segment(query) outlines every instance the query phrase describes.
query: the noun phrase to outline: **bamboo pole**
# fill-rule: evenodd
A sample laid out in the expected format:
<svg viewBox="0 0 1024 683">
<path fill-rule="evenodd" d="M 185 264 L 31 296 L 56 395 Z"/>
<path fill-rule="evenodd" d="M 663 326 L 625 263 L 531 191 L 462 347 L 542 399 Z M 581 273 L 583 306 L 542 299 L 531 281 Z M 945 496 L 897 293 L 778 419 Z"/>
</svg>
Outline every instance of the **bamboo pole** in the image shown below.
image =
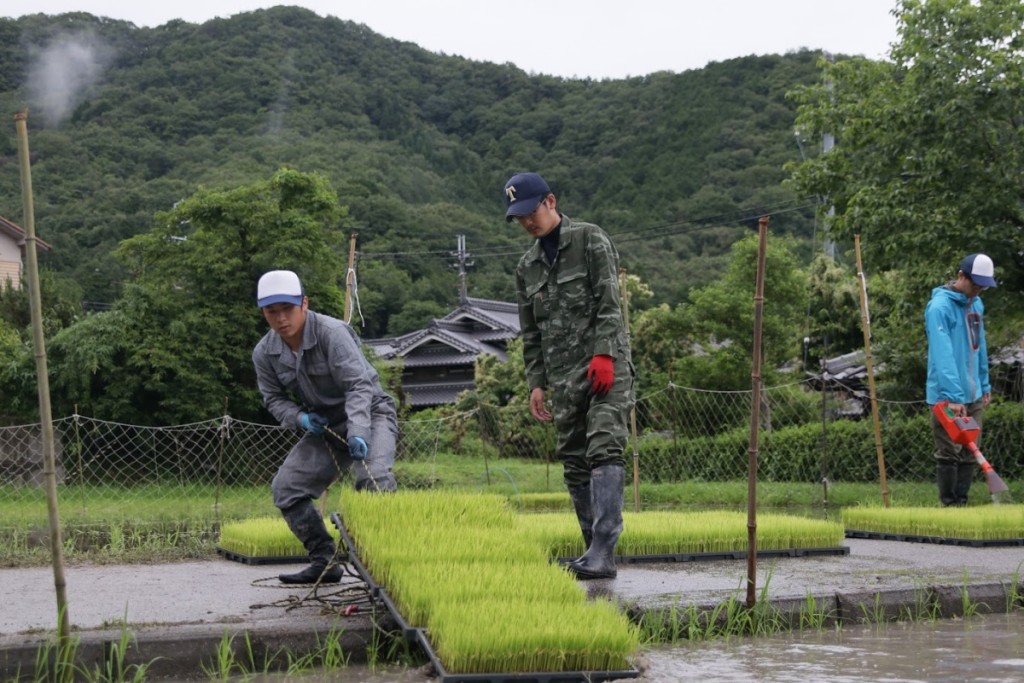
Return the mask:
<svg viewBox="0 0 1024 683">
<path fill-rule="evenodd" d="M 634 511 L 638 513 L 641 509 L 639 491 L 639 463 L 638 442 L 636 422 L 636 410 L 635 402 L 630 411 L 630 425 L 632 445 L 633 480 L 633 493 Z M 619 271 L 620 281 L 620 293 L 624 323 L 627 338 L 629 342 L 629 299 L 627 283 L 627 271 L 621 267 Z"/>
<path fill-rule="evenodd" d="M 65 665 L 71 664 L 64 659 L 71 644 L 62 539 L 57 493 L 55 443 L 48 378 L 48 370 L 43 330 L 41 298 L 34 218 L 34 211 L 26 112 L 15 113 L 26 238 L 26 279 L 28 283 L 34 358 L 36 369 L 43 456 L 52 564 L 58 614 L 58 661 Z M 59 673 L 69 681 L 73 670 L 69 667 Z"/>
<path fill-rule="evenodd" d="M 859 234 L 855 234 L 855 247 L 860 299 L 861 318 L 864 343 L 866 369 L 868 380 L 874 435 L 879 473 L 883 506 L 888 508 L 890 504 L 883 447 L 881 436 L 872 358 L 871 345 L 870 319 L 868 309 L 866 286 L 866 279 L 864 275 L 862 266 Z"/>
<path fill-rule="evenodd" d="M 752 358 L 752 398 L 748 460 L 748 521 L 747 580 L 746 607 L 751 610 L 756 602 L 757 530 L 756 515 L 757 471 L 758 463 L 758 438 L 760 425 L 762 340 L 762 327 L 766 254 L 767 230 L 770 217 L 766 215 L 759 218 L 758 229 L 759 238 L 754 303 L 754 326 Z"/>
<path fill-rule="evenodd" d="M 355 261 L 356 253 L 357 233 L 353 232 L 350 237 L 348 260 L 346 275 L 346 282 L 344 300 L 344 309 L 343 318 L 345 323 L 351 323 L 353 304 L 353 294 L 355 287 Z M 325 490 L 320 500 L 320 507 L 321 515 L 326 517 L 329 504 L 330 484 Z"/>
</svg>

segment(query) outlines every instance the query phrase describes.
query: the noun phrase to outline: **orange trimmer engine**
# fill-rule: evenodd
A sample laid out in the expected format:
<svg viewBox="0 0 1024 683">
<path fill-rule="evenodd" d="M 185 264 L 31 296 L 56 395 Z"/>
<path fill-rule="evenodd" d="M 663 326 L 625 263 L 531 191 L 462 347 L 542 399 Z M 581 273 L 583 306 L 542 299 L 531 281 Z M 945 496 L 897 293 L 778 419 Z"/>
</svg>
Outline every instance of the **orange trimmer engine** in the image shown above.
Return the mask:
<svg viewBox="0 0 1024 683">
<path fill-rule="evenodd" d="M 977 443 L 981 429 L 977 422 L 971 416 L 960 416 L 950 409 L 948 401 L 941 401 L 933 405 L 933 412 L 940 423 L 944 428 L 951 440 L 958 444 L 969 447 Z"/>
</svg>

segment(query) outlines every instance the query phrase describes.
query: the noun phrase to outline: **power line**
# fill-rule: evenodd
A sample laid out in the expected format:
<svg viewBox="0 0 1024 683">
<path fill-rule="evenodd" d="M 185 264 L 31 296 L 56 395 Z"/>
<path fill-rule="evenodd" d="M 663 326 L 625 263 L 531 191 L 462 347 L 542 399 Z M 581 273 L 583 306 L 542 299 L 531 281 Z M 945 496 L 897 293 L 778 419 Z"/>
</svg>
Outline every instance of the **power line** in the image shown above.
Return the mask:
<svg viewBox="0 0 1024 683">
<path fill-rule="evenodd" d="M 608 233 L 615 238 L 616 245 L 644 239 L 651 239 L 692 233 L 709 228 L 722 227 L 731 224 L 749 224 L 766 214 L 775 216 L 804 210 L 816 207 L 818 203 L 796 203 L 807 200 L 797 199 L 756 211 L 749 209 L 732 212 L 632 229 L 628 228 Z M 428 250 L 430 251 L 359 252 L 360 258 L 369 259 L 398 259 L 418 257 L 431 257 L 448 258 L 452 252 L 445 250 Z M 503 247 L 495 247 L 495 250 L 477 250 L 473 253 L 478 257 L 514 256 L 522 254 L 522 249 L 508 250 Z"/>
</svg>

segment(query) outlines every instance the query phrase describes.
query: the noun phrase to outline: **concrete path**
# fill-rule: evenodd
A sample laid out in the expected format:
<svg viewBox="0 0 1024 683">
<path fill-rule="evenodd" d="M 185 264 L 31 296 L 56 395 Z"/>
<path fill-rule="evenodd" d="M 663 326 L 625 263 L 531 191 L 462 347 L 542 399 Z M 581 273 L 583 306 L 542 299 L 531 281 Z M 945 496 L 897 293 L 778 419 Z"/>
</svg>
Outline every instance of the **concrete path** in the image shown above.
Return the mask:
<svg viewBox="0 0 1024 683">
<path fill-rule="evenodd" d="M 249 565 L 217 557 L 209 560 L 167 564 L 70 566 L 66 574 L 70 621 L 85 656 L 99 660 L 106 646 L 119 640 L 123 624 L 135 639 L 130 662 L 152 662 L 152 676 L 202 676 L 224 638 L 234 638 L 232 649 L 241 654 L 246 647 L 259 654 L 279 652 L 286 647 L 298 652 L 313 650 L 333 628 L 356 663 L 365 660 L 367 644 L 373 638 L 373 619 L 366 601 L 356 613 L 341 614 L 343 606 L 358 598 L 361 583 L 356 576 L 311 595 L 309 587 L 281 588 L 274 576 L 293 567 L 282 565 Z M 897 618 L 929 603 L 942 616 L 952 616 L 962 609 L 964 589 L 980 611 L 1006 612 L 1011 598 L 1023 594 L 1024 547 L 984 548 L 848 538 L 849 555 L 757 559 L 756 594 L 766 588 L 768 598 L 784 612 L 797 612 L 810 596 L 837 621 L 864 620 L 866 616 Z M 635 613 L 693 605 L 710 606 L 732 599 L 745 600 L 748 567 L 745 560 L 620 564 L 617 579 L 583 583 L 590 594 L 610 596 Z M 49 568 L 0 569 L 0 678 L 6 679 L 15 671 L 30 672 L 40 645 L 52 637 L 56 627 L 56 603 L 53 574 Z M 376 618 L 393 625 L 385 609 Z"/>
</svg>

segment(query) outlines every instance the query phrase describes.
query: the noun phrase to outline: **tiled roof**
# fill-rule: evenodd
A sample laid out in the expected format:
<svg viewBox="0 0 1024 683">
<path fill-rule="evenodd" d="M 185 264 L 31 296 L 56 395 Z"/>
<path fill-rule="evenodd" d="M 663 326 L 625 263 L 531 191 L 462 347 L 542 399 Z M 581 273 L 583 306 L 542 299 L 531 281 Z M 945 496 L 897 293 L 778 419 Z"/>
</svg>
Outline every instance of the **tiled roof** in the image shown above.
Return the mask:
<svg viewBox="0 0 1024 683">
<path fill-rule="evenodd" d="M 472 366 L 480 354 L 490 354 L 506 361 L 505 342 L 517 338 L 520 332 L 517 306 L 513 303 L 483 299 L 467 298 L 454 310 L 443 317 L 431 320 L 426 328 L 394 337 L 363 341 L 386 361 L 401 357 L 404 369 L 425 368 L 446 368 Z M 420 370 L 414 383 L 403 382 L 404 402 L 413 407 L 423 407 L 452 403 L 461 392 L 474 388 L 473 380 L 425 382 L 421 377 L 432 372 Z M 438 376 L 445 374 L 444 370 L 438 370 Z"/>
<path fill-rule="evenodd" d="M 15 240 L 19 245 L 22 244 L 27 236 L 27 232 L 23 228 L 0 215 L 0 233 L 6 234 Z M 51 245 L 39 238 L 37 233 L 36 238 L 37 248 L 46 251 L 52 251 Z"/>
<path fill-rule="evenodd" d="M 473 389 L 473 381 L 461 382 L 437 383 L 410 385 L 403 386 L 406 404 L 415 407 L 425 407 L 453 403 L 459 394 L 464 391 Z"/>
<path fill-rule="evenodd" d="M 454 311 L 442 318 L 432 320 L 426 328 L 395 337 L 364 341 L 382 358 L 389 359 L 399 356 L 405 359 L 407 363 L 412 360 L 411 355 L 429 345 L 438 343 L 452 347 L 453 353 L 449 358 L 453 363 L 461 363 L 463 354 L 469 354 L 473 357 L 481 353 L 492 353 L 504 359 L 505 355 L 502 349 L 487 342 L 501 342 L 517 338 L 519 334 L 518 308 L 512 303 L 480 299 L 468 298 Z"/>
</svg>

